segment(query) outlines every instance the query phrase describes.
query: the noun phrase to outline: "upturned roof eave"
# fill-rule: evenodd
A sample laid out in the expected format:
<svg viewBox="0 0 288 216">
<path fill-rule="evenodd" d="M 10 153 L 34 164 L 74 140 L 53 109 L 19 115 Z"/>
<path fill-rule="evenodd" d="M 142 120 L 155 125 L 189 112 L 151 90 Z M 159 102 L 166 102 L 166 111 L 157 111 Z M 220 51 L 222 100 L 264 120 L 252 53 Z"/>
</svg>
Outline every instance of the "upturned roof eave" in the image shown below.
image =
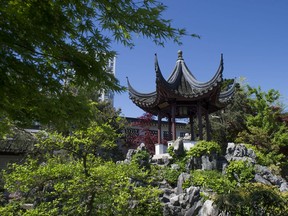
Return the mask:
<svg viewBox="0 0 288 216">
<path fill-rule="evenodd" d="M 159 111 L 159 104 L 166 102 L 170 100 L 186 101 L 187 103 L 197 101 L 197 100 L 210 101 L 211 108 L 211 112 L 219 110 L 226 106 L 228 102 L 230 102 L 234 94 L 235 88 L 234 84 L 229 90 L 224 92 L 220 92 L 221 84 L 223 80 L 222 75 L 224 69 L 223 62 L 223 55 L 221 54 L 220 64 L 217 71 L 210 81 L 206 82 L 200 82 L 196 80 L 196 79 L 189 70 L 184 61 L 182 57 L 182 51 L 180 57 L 178 51 L 178 59 L 175 67 L 167 82 L 164 78 L 159 66 L 158 61 L 156 54 L 155 55 L 155 62 L 156 84 L 156 91 L 149 93 L 141 93 L 135 90 L 130 84 L 130 83 L 127 77 L 129 97 L 137 106 L 145 111 L 155 114 Z M 179 88 L 179 86 L 184 84 L 184 87 Z"/>
<path fill-rule="evenodd" d="M 206 82 L 199 82 L 192 74 L 186 65 L 181 55 L 178 59 L 175 67 L 173 71 L 166 82 L 164 78 L 159 66 L 157 56 L 155 58 L 156 86 L 157 85 L 156 89 L 161 89 L 162 92 L 166 92 L 166 94 L 174 94 L 180 97 L 194 98 L 200 95 L 206 94 L 209 92 L 215 91 L 215 89 L 220 88 L 220 84 L 223 80 L 222 75 L 224 67 L 223 66 L 223 55 L 221 54 L 220 64 L 217 71 L 210 81 Z M 186 88 L 181 86 L 182 82 L 181 81 L 182 76 L 184 77 L 185 81 L 184 81 L 188 87 L 185 95 L 179 93 L 178 89 Z"/>
<path fill-rule="evenodd" d="M 141 93 L 135 90 L 130 83 L 128 77 L 125 78 L 127 78 L 127 82 L 129 97 L 135 104 L 141 108 L 148 107 L 156 103 L 158 96 L 156 91 L 149 93 Z M 151 100 L 148 102 L 146 101 Z"/>
<path fill-rule="evenodd" d="M 227 105 L 233 98 L 235 94 L 236 88 L 236 81 L 234 78 L 234 81 L 232 85 L 227 91 L 221 92 L 220 93 L 218 99 L 219 103 L 224 104 L 222 105 Z"/>
</svg>

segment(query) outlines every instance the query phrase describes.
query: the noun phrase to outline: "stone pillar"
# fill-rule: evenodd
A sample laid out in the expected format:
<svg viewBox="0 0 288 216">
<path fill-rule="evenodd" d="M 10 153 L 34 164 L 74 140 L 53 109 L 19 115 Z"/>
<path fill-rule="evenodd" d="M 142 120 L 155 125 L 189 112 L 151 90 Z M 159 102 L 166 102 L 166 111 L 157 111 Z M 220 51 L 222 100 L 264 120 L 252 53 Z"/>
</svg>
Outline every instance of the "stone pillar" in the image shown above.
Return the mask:
<svg viewBox="0 0 288 216">
<path fill-rule="evenodd" d="M 158 112 L 158 128 L 157 126 L 158 130 L 158 144 L 160 144 L 162 140 L 162 137 L 161 124 L 162 119 L 161 114 L 162 113 Z"/>
<path fill-rule="evenodd" d="M 175 120 L 176 114 L 176 103 L 173 103 L 172 106 L 172 140 L 176 140 L 176 118 Z"/>
<path fill-rule="evenodd" d="M 197 106 L 197 115 L 198 119 L 199 135 L 199 140 L 203 140 L 203 131 L 202 116 L 202 108 L 200 103 L 198 101 Z"/>
</svg>

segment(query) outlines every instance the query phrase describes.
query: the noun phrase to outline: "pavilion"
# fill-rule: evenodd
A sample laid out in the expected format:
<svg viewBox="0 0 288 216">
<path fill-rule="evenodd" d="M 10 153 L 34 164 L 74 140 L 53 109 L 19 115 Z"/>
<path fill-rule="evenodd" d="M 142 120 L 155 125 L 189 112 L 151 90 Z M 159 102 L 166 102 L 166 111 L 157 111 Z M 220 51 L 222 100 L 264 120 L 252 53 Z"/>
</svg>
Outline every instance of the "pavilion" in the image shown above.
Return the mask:
<svg viewBox="0 0 288 216">
<path fill-rule="evenodd" d="M 182 55 L 182 51 L 178 51 L 178 57 L 175 68 L 167 80 L 165 80 L 159 67 L 157 56 L 155 55 L 156 88 L 156 91 L 149 93 L 140 93 L 133 88 L 127 77 L 129 95 L 130 99 L 141 109 L 158 117 L 158 143 L 161 143 L 161 126 L 162 118 L 166 117 L 168 120 L 169 129 L 168 133 L 172 135 L 171 139 L 176 141 L 176 118 L 189 118 L 191 130 L 191 140 L 195 140 L 195 133 L 193 127 L 194 123 L 194 119 L 198 119 L 198 139 L 203 141 L 203 126 L 202 117 L 205 117 L 206 139 L 211 140 L 211 130 L 209 120 L 209 114 L 222 109 L 228 105 L 234 95 L 235 89 L 235 79 L 232 86 L 227 91 L 221 91 L 223 79 L 222 75 L 224 67 L 223 66 L 223 55 L 221 54 L 220 64 L 216 73 L 208 82 L 199 82 L 189 70 L 185 63 Z"/>
</svg>

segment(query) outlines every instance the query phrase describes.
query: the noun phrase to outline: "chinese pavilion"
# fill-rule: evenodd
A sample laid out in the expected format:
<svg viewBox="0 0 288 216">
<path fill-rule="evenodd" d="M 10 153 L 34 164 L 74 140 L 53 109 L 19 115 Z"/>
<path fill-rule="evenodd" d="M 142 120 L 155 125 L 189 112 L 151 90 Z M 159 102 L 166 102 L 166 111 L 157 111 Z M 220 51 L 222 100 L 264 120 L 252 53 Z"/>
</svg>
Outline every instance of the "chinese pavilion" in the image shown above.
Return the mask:
<svg viewBox="0 0 288 216">
<path fill-rule="evenodd" d="M 166 117 L 168 119 L 169 127 L 169 133 L 173 141 L 176 139 L 176 118 L 190 118 L 191 136 L 191 140 L 195 140 L 195 135 L 193 127 L 195 117 L 198 121 L 198 135 L 199 140 L 203 140 L 203 126 L 202 117 L 205 117 L 206 139 L 211 140 L 211 132 L 209 120 L 209 114 L 222 109 L 231 101 L 235 91 L 235 81 L 229 89 L 225 91 L 221 91 L 222 84 L 223 80 L 222 75 L 224 67 L 223 66 L 223 56 L 222 54 L 219 67 L 212 79 L 207 82 L 199 82 L 189 70 L 186 65 L 182 56 L 182 51 L 178 51 L 178 57 L 175 68 L 167 80 L 165 80 L 161 72 L 156 55 L 155 56 L 156 87 L 156 91 L 149 93 L 141 93 L 136 91 L 131 85 L 127 77 L 129 95 L 130 99 L 140 108 L 146 112 L 158 116 L 158 143 L 161 143 L 161 126 L 162 118 Z"/>
</svg>

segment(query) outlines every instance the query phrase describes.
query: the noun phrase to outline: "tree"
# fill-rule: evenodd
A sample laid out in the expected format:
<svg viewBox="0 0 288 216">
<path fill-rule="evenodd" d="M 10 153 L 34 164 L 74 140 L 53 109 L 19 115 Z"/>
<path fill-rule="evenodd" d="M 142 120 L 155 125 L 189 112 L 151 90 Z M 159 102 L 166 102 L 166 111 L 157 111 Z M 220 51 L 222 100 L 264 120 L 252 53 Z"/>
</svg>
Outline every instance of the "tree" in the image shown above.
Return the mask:
<svg viewBox="0 0 288 216">
<path fill-rule="evenodd" d="M 243 131 L 245 128 L 245 116 L 250 112 L 248 102 L 248 98 L 247 91 L 245 86 L 240 84 L 236 84 L 236 90 L 233 99 L 229 105 L 224 109 L 210 115 L 210 120 L 212 131 L 212 139 L 224 145 L 225 145 L 229 142 L 234 142 L 237 137 L 239 132 Z M 223 83 L 226 87 L 223 90 L 229 86 L 229 80 Z M 227 146 L 223 146 L 225 150 Z"/>
<path fill-rule="evenodd" d="M 5 188 L 10 192 L 17 192 L 19 195 L 19 199 L 15 199 L 0 208 L 0 215 L 103 215 L 160 215 L 161 207 L 158 198 L 159 190 L 149 185 L 148 172 L 140 169 L 138 164 L 133 162 L 131 164 L 121 163 L 115 163 L 108 159 L 104 160 L 101 154 L 102 150 L 107 154 L 116 144 L 117 140 L 121 135 L 106 117 L 106 121 L 90 122 L 88 129 L 76 129 L 68 135 L 64 135 L 60 133 L 51 133 L 43 132 L 38 135 L 39 142 L 35 147 L 34 151 L 23 164 L 12 164 L 9 170 L 4 172 L 3 177 L 5 184 Z M 26 203 L 33 203 L 33 208 L 26 211 L 22 205 Z M 145 185 L 139 186 L 138 180 Z"/>
<path fill-rule="evenodd" d="M 144 113 L 143 115 L 139 117 L 137 121 L 132 123 L 133 126 L 139 127 L 139 134 L 134 136 L 132 139 L 133 140 L 131 144 L 135 146 L 137 146 L 141 143 L 144 143 L 146 147 L 150 154 L 154 154 L 155 152 L 155 145 L 158 141 L 158 137 L 157 134 L 153 133 L 153 131 L 151 131 L 151 127 L 154 119 L 153 120 L 153 115 L 149 113 Z M 163 143 L 165 143 L 168 141 L 163 140 Z"/>
<path fill-rule="evenodd" d="M 143 1 L 124 0 L 110 1 L 101 1 L 87 0 L 79 1 L 69 0 L 65 1 L 41 0 L 29 0 L 25 1 L 13 0 L 3 0 L 0 4 L 0 72 L 1 76 L 0 85 L 0 105 L 1 133 L 11 122 L 23 126 L 31 125 L 36 122 L 43 124 L 55 124 L 55 127 L 60 128 L 64 126 L 61 122 L 79 123 L 79 119 L 83 119 L 89 108 L 89 100 L 85 97 L 72 93 L 70 87 L 85 88 L 91 91 L 96 91 L 100 89 L 110 89 L 114 91 L 123 91 L 124 89 L 113 75 L 105 72 L 105 67 L 107 60 L 116 54 L 111 48 L 111 41 L 116 41 L 128 47 L 133 47 L 133 35 L 139 35 L 149 38 L 159 45 L 163 45 L 166 40 L 170 39 L 180 44 L 180 38 L 187 34 L 185 30 L 172 27 L 171 21 L 161 17 L 166 8 L 163 4 L 155 0 Z"/>
<path fill-rule="evenodd" d="M 251 112 L 245 115 L 245 119 L 246 129 L 239 133 L 236 141 L 250 144 L 254 146 L 260 153 L 265 155 L 263 161 L 264 165 L 270 165 L 272 164 L 281 168 L 284 176 L 287 178 L 287 154 L 285 155 L 288 144 L 288 128 L 285 122 L 281 121 L 281 105 L 279 101 L 280 94 L 277 90 L 272 89 L 267 92 L 263 92 L 260 87 L 256 88 L 248 87 L 248 94 L 249 98 L 248 102 Z"/>
</svg>

